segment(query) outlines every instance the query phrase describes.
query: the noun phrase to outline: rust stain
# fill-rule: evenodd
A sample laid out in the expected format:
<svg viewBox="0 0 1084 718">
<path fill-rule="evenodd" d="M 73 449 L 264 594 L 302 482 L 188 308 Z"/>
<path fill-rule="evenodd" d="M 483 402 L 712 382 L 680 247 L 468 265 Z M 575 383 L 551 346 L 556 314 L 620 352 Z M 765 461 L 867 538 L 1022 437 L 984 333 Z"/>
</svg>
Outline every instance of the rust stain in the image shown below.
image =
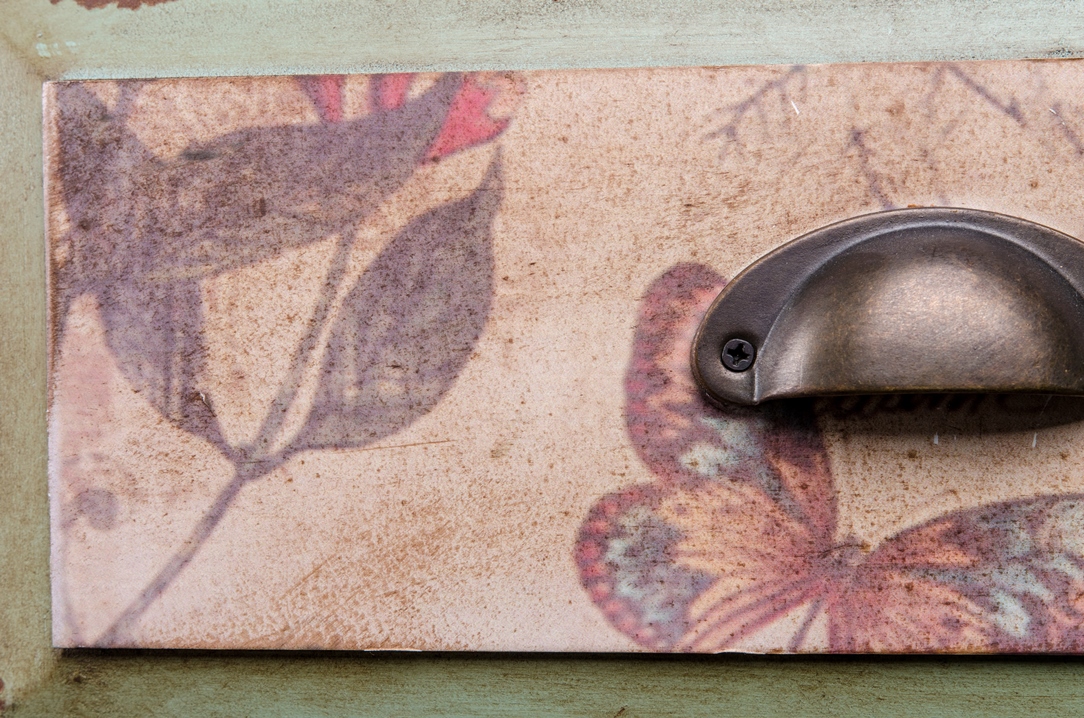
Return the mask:
<svg viewBox="0 0 1084 718">
<path fill-rule="evenodd" d="M 144 6 L 151 6 L 173 1 L 171 0 L 73 0 L 78 4 L 83 7 L 90 10 L 102 8 L 115 4 L 118 8 L 136 10 Z M 58 4 L 62 0 L 49 0 L 53 4 Z"/>
</svg>

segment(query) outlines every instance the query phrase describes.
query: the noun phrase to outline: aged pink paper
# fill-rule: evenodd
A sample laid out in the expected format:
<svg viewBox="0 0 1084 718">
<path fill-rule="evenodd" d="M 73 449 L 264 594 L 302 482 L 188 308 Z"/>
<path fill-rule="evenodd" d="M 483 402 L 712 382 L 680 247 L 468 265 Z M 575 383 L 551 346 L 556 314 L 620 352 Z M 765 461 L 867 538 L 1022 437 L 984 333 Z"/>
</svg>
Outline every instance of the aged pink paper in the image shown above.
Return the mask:
<svg viewBox="0 0 1084 718">
<path fill-rule="evenodd" d="M 779 410 L 723 411 L 706 406 L 688 376 L 688 346 L 699 315 L 729 277 L 772 247 L 838 219 L 908 205 L 962 206 L 1013 214 L 1084 238 L 1084 66 L 1072 61 L 220 79 L 57 83 L 46 86 L 46 160 L 51 307 L 50 461 L 54 643 L 59 646 L 577 651 L 1084 651 L 1084 430 L 1077 407 L 1065 398 L 990 408 L 977 399 L 920 404 L 791 404 Z"/>
</svg>

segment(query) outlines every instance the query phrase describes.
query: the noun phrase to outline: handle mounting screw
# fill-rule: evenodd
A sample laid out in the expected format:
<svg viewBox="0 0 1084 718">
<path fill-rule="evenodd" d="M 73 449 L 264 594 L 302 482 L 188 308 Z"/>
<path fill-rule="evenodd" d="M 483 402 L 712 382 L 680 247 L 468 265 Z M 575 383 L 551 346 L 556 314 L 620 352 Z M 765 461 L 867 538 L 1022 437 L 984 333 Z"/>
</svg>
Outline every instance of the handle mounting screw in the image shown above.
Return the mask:
<svg viewBox="0 0 1084 718">
<path fill-rule="evenodd" d="M 721 353 L 721 359 L 724 366 L 729 370 L 735 372 L 743 372 L 751 367 L 755 359 L 756 351 L 753 345 L 746 340 L 735 338 L 726 342 Z"/>
</svg>

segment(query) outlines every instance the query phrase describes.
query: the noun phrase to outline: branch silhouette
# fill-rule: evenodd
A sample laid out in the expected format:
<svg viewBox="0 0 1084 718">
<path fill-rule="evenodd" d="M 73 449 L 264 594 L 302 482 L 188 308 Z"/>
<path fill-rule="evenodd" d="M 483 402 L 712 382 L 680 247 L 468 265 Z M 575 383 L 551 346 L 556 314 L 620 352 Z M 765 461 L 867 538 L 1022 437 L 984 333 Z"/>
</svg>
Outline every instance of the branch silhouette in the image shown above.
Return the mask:
<svg viewBox="0 0 1084 718">
<path fill-rule="evenodd" d="M 125 126 L 140 85 L 122 85 L 121 98 L 111 112 L 81 83 L 58 87 L 60 189 L 72 228 L 54 257 L 51 278 L 59 329 L 72 298 L 86 292 L 97 296 L 108 345 L 126 379 L 173 425 L 214 445 L 234 466 L 233 474 L 184 542 L 96 642 L 104 646 L 128 645 L 133 628 L 201 551 L 245 486 L 268 475 L 299 451 L 334 448 L 358 448 L 400 431 L 433 408 L 454 382 L 482 332 L 491 304 L 493 263 L 490 229 L 503 192 L 499 152 L 471 196 L 426 211 L 406 225 L 348 291 L 338 309 L 360 223 L 425 162 L 496 137 L 507 123 L 488 120 L 479 86 L 449 73 L 416 99 L 401 98 L 360 120 L 342 121 L 334 93 L 341 78 L 322 82 L 322 124 L 249 128 L 190 146 L 174 160 L 158 160 Z M 312 318 L 253 440 L 237 447 L 228 443 L 215 415 L 213 394 L 199 388 L 207 353 L 203 336 L 202 279 L 335 233 L 339 235 Z M 296 405 L 303 378 L 320 361 L 315 399 L 297 435 L 287 436 L 286 418 Z"/>
</svg>

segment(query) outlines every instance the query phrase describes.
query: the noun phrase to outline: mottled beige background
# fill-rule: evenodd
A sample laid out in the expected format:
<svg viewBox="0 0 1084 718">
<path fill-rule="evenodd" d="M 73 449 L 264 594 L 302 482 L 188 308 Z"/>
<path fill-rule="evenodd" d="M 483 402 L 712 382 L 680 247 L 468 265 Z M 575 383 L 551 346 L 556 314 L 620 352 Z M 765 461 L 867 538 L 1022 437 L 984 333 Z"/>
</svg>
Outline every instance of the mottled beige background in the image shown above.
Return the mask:
<svg viewBox="0 0 1084 718">
<path fill-rule="evenodd" d="M 966 206 L 1013 214 L 1084 237 L 1083 66 L 1072 62 L 1005 63 L 538 72 L 521 74 L 523 91 L 510 128 L 497 141 L 423 168 L 362 228 L 350 271 L 357 275 L 403 223 L 432 205 L 469 194 L 499 146 L 505 171 L 506 195 L 494 227 L 495 297 L 489 321 L 470 361 L 442 403 L 412 426 L 371 448 L 305 453 L 244 490 L 212 538 L 128 637 L 131 645 L 187 647 L 283 647 L 613 651 L 636 647 L 610 626 L 581 589 L 570 549 L 586 510 L 603 494 L 650 478 L 625 435 L 622 385 L 639 298 L 650 281 L 676 262 L 701 261 L 728 277 L 774 246 L 832 221 L 890 206 L 929 205 Z M 52 451 L 54 641 L 59 645 L 93 643 L 176 549 L 228 479 L 228 466 L 209 445 L 168 425 L 126 385 L 106 348 L 93 299 L 76 303 L 53 375 Z M 840 532 L 873 543 L 949 510 L 1042 493 L 1084 490 L 1080 426 L 969 437 L 922 435 L 874 436 L 826 423 L 840 510 Z M 283 373 L 292 341 L 285 316 L 311 311 L 334 245 L 332 238 L 208 280 L 202 285 L 210 358 L 205 380 L 229 439 L 251 434 Z M 129 127 L 162 158 L 217 128 L 315 120 L 297 86 L 282 78 L 231 81 L 164 81 L 146 87 Z M 60 506 L 92 483 L 121 499 L 114 528 L 99 531 L 81 520 L 62 528 Z M 66 424 L 97 426 L 93 445 L 78 446 L 64 436 Z M 50 194 L 52 241 L 63 231 L 64 210 Z M 109 82 L 94 89 L 107 102 L 117 94 Z M 63 457 L 73 455 L 78 469 L 66 470 Z"/>
</svg>

